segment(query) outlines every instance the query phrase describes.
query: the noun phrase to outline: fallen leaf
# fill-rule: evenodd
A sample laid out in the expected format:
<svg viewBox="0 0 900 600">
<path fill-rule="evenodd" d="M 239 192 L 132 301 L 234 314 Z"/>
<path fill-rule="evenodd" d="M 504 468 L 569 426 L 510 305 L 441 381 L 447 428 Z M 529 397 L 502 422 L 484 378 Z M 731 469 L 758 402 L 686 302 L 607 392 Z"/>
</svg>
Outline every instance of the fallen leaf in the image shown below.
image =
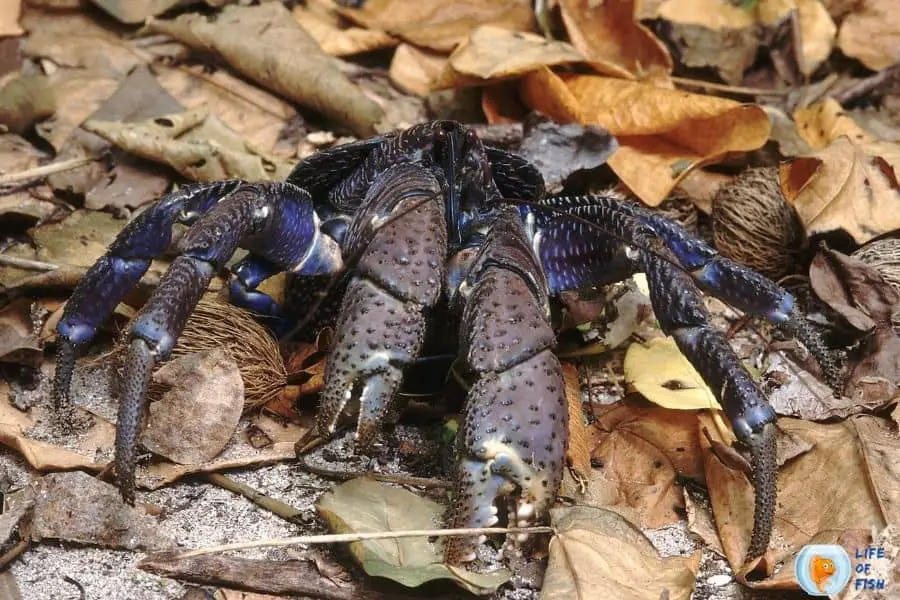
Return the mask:
<svg viewBox="0 0 900 600">
<path fill-rule="evenodd" d="M 392 82 L 402 90 L 424 98 L 429 94 L 435 82 L 444 70 L 447 59 L 444 55 L 426 51 L 406 43 L 402 43 L 396 49 L 390 65 L 389 74 Z"/>
<path fill-rule="evenodd" d="M 0 0 L 0 37 L 11 36 L 21 36 L 24 32 L 19 23 L 19 19 L 21 14 L 21 0 Z"/>
<path fill-rule="evenodd" d="M 890 0 L 863 0 L 858 2 L 844 20 L 838 35 L 838 45 L 846 55 L 859 60 L 870 69 L 878 71 L 900 61 L 900 25 L 896 18 L 896 4 Z"/>
<path fill-rule="evenodd" d="M 632 79 L 665 78 L 671 72 L 673 64 L 665 45 L 648 29 L 637 21 L 635 13 L 637 2 L 633 0 L 617 0 L 598 3 L 590 0 L 560 0 L 562 19 L 572 43 L 585 57 L 597 71 L 607 75 Z"/>
<path fill-rule="evenodd" d="M 440 505 L 402 489 L 387 486 L 364 476 L 334 487 L 320 497 L 315 506 L 319 515 L 328 522 L 330 529 L 337 533 L 353 533 L 395 531 L 417 529 L 433 529 L 441 520 L 445 509 Z M 475 593 L 489 593 L 507 581 L 511 575 L 504 568 L 484 575 L 444 565 L 442 549 L 423 537 L 354 542 L 349 545 L 351 553 L 369 575 L 385 577 L 409 587 L 416 587 L 437 579 L 449 579 Z"/>
<path fill-rule="evenodd" d="M 450 56 L 442 74 L 434 84 L 433 89 L 444 89 L 483 84 L 492 81 L 516 77 L 545 66 L 585 62 L 584 56 L 568 43 L 548 40 L 535 34 L 516 32 L 489 26 L 480 26 L 474 30 L 466 40 L 458 46 Z"/>
<path fill-rule="evenodd" d="M 728 83 L 739 84 L 743 78 L 744 71 L 754 62 L 759 46 L 759 36 L 756 25 L 754 12 L 719 0 L 668 0 L 660 5 L 656 12 L 657 17 L 664 20 L 672 30 L 670 38 L 677 48 L 679 63 L 687 67 L 713 67 Z"/>
<path fill-rule="evenodd" d="M 340 27 L 337 18 L 330 19 L 322 2 L 309 2 L 294 6 L 293 11 L 294 18 L 300 25 L 319 45 L 325 53 L 334 56 L 349 56 L 376 50 L 395 47 L 400 43 L 398 39 L 381 30 L 356 27 Z"/>
<path fill-rule="evenodd" d="M 375 125 L 383 116 L 379 106 L 364 95 L 338 68 L 333 59 L 323 52 L 312 38 L 296 23 L 287 9 L 279 3 L 267 3 L 257 6 L 228 6 L 212 20 L 198 14 L 185 14 L 171 21 L 149 20 L 150 30 L 170 35 L 193 47 L 218 54 L 237 71 L 271 90 L 312 109 L 347 126 L 357 135 L 368 136 L 375 133 Z"/>
<path fill-rule="evenodd" d="M 534 28 L 534 19 L 530 3 L 523 0 L 496 0 L 490 3 L 479 0 L 457 0 L 449 3 L 443 0 L 418 0 L 414 4 L 404 0 L 369 0 L 360 8 L 339 8 L 340 14 L 368 28 L 387 32 L 417 46 L 440 52 L 450 52 L 468 36 L 470 32 L 478 26 L 488 26 L 513 31 L 529 32 Z"/>
<path fill-rule="evenodd" d="M 131 153 L 169 165 L 193 181 L 216 181 L 233 178 L 253 181 L 285 179 L 293 167 L 293 163 L 261 155 L 225 126 L 215 117 L 208 114 L 204 107 L 175 115 L 169 115 L 137 123 L 123 123 L 99 121 L 85 121 L 83 127 Z"/>
<path fill-rule="evenodd" d="M 676 557 L 661 559 L 652 544 L 636 527 L 615 512 L 593 507 L 554 508 L 551 512 L 552 522 L 557 531 L 550 544 L 550 558 L 541 594 L 541 600 L 588 600 L 600 596 L 628 600 L 688 600 L 693 589 L 698 555 L 691 559 Z"/>
<path fill-rule="evenodd" d="M 41 74 L 31 76 L 20 76 L 6 82 L 0 91 L 0 130 L 16 133 L 23 133 L 33 124 L 53 114 L 55 107 L 55 100 L 52 89 L 48 84 L 47 78 Z"/>
<path fill-rule="evenodd" d="M 821 150 L 840 137 L 845 136 L 858 144 L 864 144 L 878 141 L 875 137 L 858 125 L 848 112 L 833 98 L 827 98 L 821 102 L 796 111 L 793 115 L 797 130 L 812 149 Z M 806 152 L 796 152 L 800 154 Z"/>
<path fill-rule="evenodd" d="M 778 470 L 778 497 L 773 534 L 766 561 L 772 564 L 783 562 L 787 568 L 780 571 L 773 577 L 759 581 L 746 579 L 746 570 L 742 568 L 753 522 L 753 489 L 744 473 L 727 468 L 712 452 L 707 452 L 709 441 L 701 437 L 705 457 L 707 485 L 719 534 L 726 556 L 742 583 L 759 589 L 797 589 L 791 557 L 804 545 L 810 543 L 839 543 L 843 540 L 857 539 L 860 532 L 883 528 L 888 519 L 897 519 L 896 515 L 883 513 L 870 485 L 865 456 L 861 450 L 856 427 L 849 422 L 830 424 L 819 424 L 784 417 L 778 421 L 779 429 L 812 445 L 812 450 L 799 455 Z M 715 427 L 706 415 L 700 415 L 700 426 L 715 436 Z M 877 417 L 861 416 L 855 419 L 880 421 Z M 852 555 L 854 546 L 845 544 Z"/>
<path fill-rule="evenodd" d="M 811 76 L 829 57 L 834 47 L 837 35 L 837 27 L 826 9 L 819 0 L 795 0 L 799 20 L 801 39 L 801 53 L 802 59 L 800 65 L 801 72 L 807 76 Z"/>
<path fill-rule="evenodd" d="M 569 416 L 569 439 L 566 454 L 568 466 L 581 478 L 589 477 L 591 470 L 591 445 L 590 430 L 585 422 L 581 390 L 581 383 L 577 366 L 567 362 L 562 363 L 564 384 Z"/>
<path fill-rule="evenodd" d="M 139 509 L 124 504 L 117 488 L 83 472 L 75 471 L 66 473 L 53 473 L 44 476 L 38 484 L 31 534 L 34 541 L 55 540 L 119 549 L 163 550 L 175 547 L 176 543 L 161 531 L 157 520 Z"/>
<path fill-rule="evenodd" d="M 0 362 L 12 363 L 34 367 L 39 366 L 43 359 L 43 345 L 38 337 L 32 313 L 32 300 L 21 298 L 0 309 Z"/>
<path fill-rule="evenodd" d="M 120 22 L 128 24 L 139 24 L 144 22 L 147 18 L 159 15 L 179 4 L 180 0 L 93 0 L 91 1 L 105 11 L 111 16 Z"/>
<path fill-rule="evenodd" d="M 150 405 L 146 427 L 141 437 L 142 443 L 153 452 L 181 464 L 197 464 L 209 461 L 219 454 L 231 438 L 238 424 L 243 407 L 244 397 L 243 384 L 237 364 L 224 348 L 191 354 L 166 362 L 153 376 L 153 384 L 166 388 L 159 399 Z"/>
<path fill-rule="evenodd" d="M 60 157 L 71 158 L 110 155 L 108 160 L 94 162 L 80 168 L 52 175 L 48 180 L 53 187 L 68 194 L 85 197 L 84 207 L 89 209 L 120 208 L 136 208 L 161 196 L 171 183 L 171 172 L 120 150 L 112 149 L 112 144 L 79 127 L 73 130 L 60 152 Z M 100 120 L 131 122 L 157 117 L 181 110 L 180 105 L 159 84 L 148 68 L 140 67 L 129 73 L 116 90 L 89 118 Z"/>
<path fill-rule="evenodd" d="M 580 171 L 595 169 L 603 165 L 618 147 L 616 140 L 604 128 L 594 125 L 585 126 L 575 123 L 560 125 L 548 120 L 531 120 L 526 123 L 524 138 L 515 152 L 527 160 L 540 171 L 549 194 L 557 194 L 563 190 L 566 180 Z"/>
<path fill-rule="evenodd" d="M 666 89 L 631 81 L 586 75 L 563 75 L 562 79 L 580 104 L 584 122 L 602 125 L 619 140 L 620 148 L 609 160 L 609 165 L 629 188 L 645 203 L 655 206 L 662 202 L 676 185 L 694 168 L 717 161 L 730 152 L 749 151 L 760 147 L 767 141 L 770 130 L 769 120 L 762 108 L 719 98 Z M 541 106 L 531 106 L 538 111 Z"/>
<path fill-rule="evenodd" d="M 713 393 L 696 370 L 680 351 L 671 337 L 650 339 L 646 344 L 634 343 L 629 346 L 624 363 L 624 373 L 626 381 L 637 391 L 650 401 L 665 408 L 682 410 L 709 409 L 722 410 Z"/>
<path fill-rule="evenodd" d="M 859 145 L 846 137 L 840 137 L 811 156 L 798 157 L 780 165 L 781 186 L 786 200 L 794 206 L 809 236 L 840 230 L 846 231 L 858 244 L 862 244 L 884 233 L 900 228 L 900 211 L 894 210 L 900 201 L 900 185 L 897 181 L 895 165 L 900 165 L 900 156 L 893 144 L 873 144 Z"/>
<path fill-rule="evenodd" d="M 297 118 L 297 111 L 290 103 L 272 93 L 250 83 L 226 70 L 219 70 L 208 74 L 202 66 L 171 68 L 160 65 L 156 67 L 158 83 L 167 91 L 186 109 L 196 109 L 205 108 L 210 114 L 214 115 L 240 138 L 259 152 L 279 154 L 293 152 L 293 148 L 281 152 L 279 144 L 287 124 Z"/>
</svg>

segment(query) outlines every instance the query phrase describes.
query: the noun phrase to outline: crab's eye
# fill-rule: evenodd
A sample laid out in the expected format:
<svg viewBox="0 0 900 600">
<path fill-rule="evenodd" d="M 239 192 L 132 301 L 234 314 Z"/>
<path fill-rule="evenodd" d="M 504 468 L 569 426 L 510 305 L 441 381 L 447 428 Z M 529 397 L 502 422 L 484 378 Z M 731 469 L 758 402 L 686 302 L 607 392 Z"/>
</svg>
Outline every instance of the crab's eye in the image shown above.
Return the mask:
<svg viewBox="0 0 900 600">
<path fill-rule="evenodd" d="M 469 128 L 466 132 L 466 143 L 469 145 L 473 145 L 477 142 L 478 138 L 476 132 Z"/>
</svg>

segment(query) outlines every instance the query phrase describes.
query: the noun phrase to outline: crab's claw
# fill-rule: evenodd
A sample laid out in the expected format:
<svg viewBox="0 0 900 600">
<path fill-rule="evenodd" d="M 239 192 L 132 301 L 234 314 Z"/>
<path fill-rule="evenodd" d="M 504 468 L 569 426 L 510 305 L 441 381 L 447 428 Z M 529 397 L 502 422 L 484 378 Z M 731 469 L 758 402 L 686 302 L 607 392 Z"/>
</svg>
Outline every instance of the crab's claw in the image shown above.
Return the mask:
<svg viewBox="0 0 900 600">
<path fill-rule="evenodd" d="M 337 327 L 337 336 L 326 365 L 326 386 L 321 397 L 317 425 L 318 434 L 329 438 L 343 417 L 357 416 L 356 446 L 363 451 L 372 446 L 392 399 L 402 383 L 403 369 L 418 357 L 424 338 L 426 326 L 425 313 L 441 296 L 447 240 L 440 197 L 441 187 L 429 171 L 417 165 L 404 163 L 389 168 L 377 176 L 367 193 L 363 206 L 354 216 L 343 243 L 342 254 L 355 263 L 355 274 L 346 291 Z"/>
<path fill-rule="evenodd" d="M 568 435 L 568 417 L 560 363 L 553 353 L 555 335 L 547 320 L 545 285 L 517 218 L 502 216 L 492 226 L 491 232 L 459 290 L 459 301 L 464 303 L 460 351 L 476 380 L 468 395 L 464 425 L 460 437 L 461 455 L 457 473 L 455 503 L 448 526 L 455 528 L 491 527 L 498 521 L 496 501 L 506 496 L 510 526 L 527 526 L 544 520 L 561 481 Z M 452 565 L 473 560 L 480 537 L 449 537 L 445 550 L 445 560 Z"/>
</svg>

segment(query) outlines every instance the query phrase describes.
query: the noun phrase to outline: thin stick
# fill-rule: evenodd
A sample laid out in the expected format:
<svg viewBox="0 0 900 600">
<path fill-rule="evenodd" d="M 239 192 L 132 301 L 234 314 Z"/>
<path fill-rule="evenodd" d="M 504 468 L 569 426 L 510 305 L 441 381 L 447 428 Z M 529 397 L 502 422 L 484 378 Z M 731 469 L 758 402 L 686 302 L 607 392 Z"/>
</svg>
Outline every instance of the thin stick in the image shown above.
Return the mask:
<svg viewBox="0 0 900 600">
<path fill-rule="evenodd" d="M 671 80 L 675 83 L 682 86 L 689 86 L 718 91 L 743 95 L 758 96 L 786 96 L 790 94 L 790 90 L 775 90 L 728 85 L 681 77 L 672 76 Z"/>
<path fill-rule="evenodd" d="M 856 100 L 896 77 L 900 82 L 900 63 L 896 63 L 888 67 L 869 77 L 860 80 L 848 87 L 834 94 L 833 97 L 839 104 L 844 105 Z"/>
<path fill-rule="evenodd" d="M 0 558 L 0 571 L 2 571 L 28 548 L 30 543 L 30 538 L 23 538 L 13 546 L 4 554 Z"/>
<path fill-rule="evenodd" d="M 554 528 L 547 526 L 511 528 L 494 527 L 478 528 L 440 529 L 411 530 L 388 532 L 378 532 L 343 534 L 330 534 L 292 537 L 222 545 L 188 551 L 174 556 L 175 560 L 209 554 L 235 550 L 243 550 L 266 547 L 279 547 L 303 544 L 322 544 L 343 543 L 374 540 L 440 536 L 465 536 L 495 534 L 530 534 L 555 533 Z"/>
<path fill-rule="evenodd" d="M 55 264 L 2 254 L 0 254 L 0 265 L 9 266 L 28 270 L 41 271 L 52 271 L 57 270 L 61 267 Z"/>
<path fill-rule="evenodd" d="M 6 185 L 28 180 L 40 178 L 57 173 L 77 168 L 99 160 L 99 158 L 90 156 L 70 159 L 51 163 L 23 171 L 12 173 L 0 176 L 0 185 Z"/>
<path fill-rule="evenodd" d="M 360 471 L 348 471 L 324 468 L 313 465 L 303 455 L 298 457 L 297 461 L 302 468 L 313 474 L 330 479 L 345 481 L 359 477 L 364 476 L 381 482 L 430 488 L 448 488 L 453 486 L 452 482 L 440 479 L 380 473 L 375 473 Z"/>
<path fill-rule="evenodd" d="M 212 483 L 246 498 L 258 506 L 273 513 L 289 522 L 296 523 L 297 519 L 302 515 L 303 511 L 281 501 L 265 495 L 249 486 L 238 482 L 220 473 L 206 473 L 205 478 Z"/>
</svg>

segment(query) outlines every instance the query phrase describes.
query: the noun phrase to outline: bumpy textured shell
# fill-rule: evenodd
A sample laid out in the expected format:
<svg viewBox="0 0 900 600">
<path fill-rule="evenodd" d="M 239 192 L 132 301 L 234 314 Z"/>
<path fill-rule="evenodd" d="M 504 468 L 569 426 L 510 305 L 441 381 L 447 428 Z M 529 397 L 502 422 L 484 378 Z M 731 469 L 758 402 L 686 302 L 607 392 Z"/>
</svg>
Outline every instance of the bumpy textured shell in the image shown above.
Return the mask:
<svg viewBox="0 0 900 600">
<path fill-rule="evenodd" d="M 785 200 L 780 188 L 777 167 L 765 167 L 746 171 L 720 190 L 713 201 L 712 212 L 715 247 L 724 255 L 775 280 L 797 270 L 797 255 L 802 251 L 805 239 L 801 224 L 793 208 Z"/>
<path fill-rule="evenodd" d="M 886 282 L 900 291 L 900 239 L 889 238 L 875 241 L 865 245 L 853 253 L 852 256 L 872 267 L 878 271 Z"/>
</svg>

